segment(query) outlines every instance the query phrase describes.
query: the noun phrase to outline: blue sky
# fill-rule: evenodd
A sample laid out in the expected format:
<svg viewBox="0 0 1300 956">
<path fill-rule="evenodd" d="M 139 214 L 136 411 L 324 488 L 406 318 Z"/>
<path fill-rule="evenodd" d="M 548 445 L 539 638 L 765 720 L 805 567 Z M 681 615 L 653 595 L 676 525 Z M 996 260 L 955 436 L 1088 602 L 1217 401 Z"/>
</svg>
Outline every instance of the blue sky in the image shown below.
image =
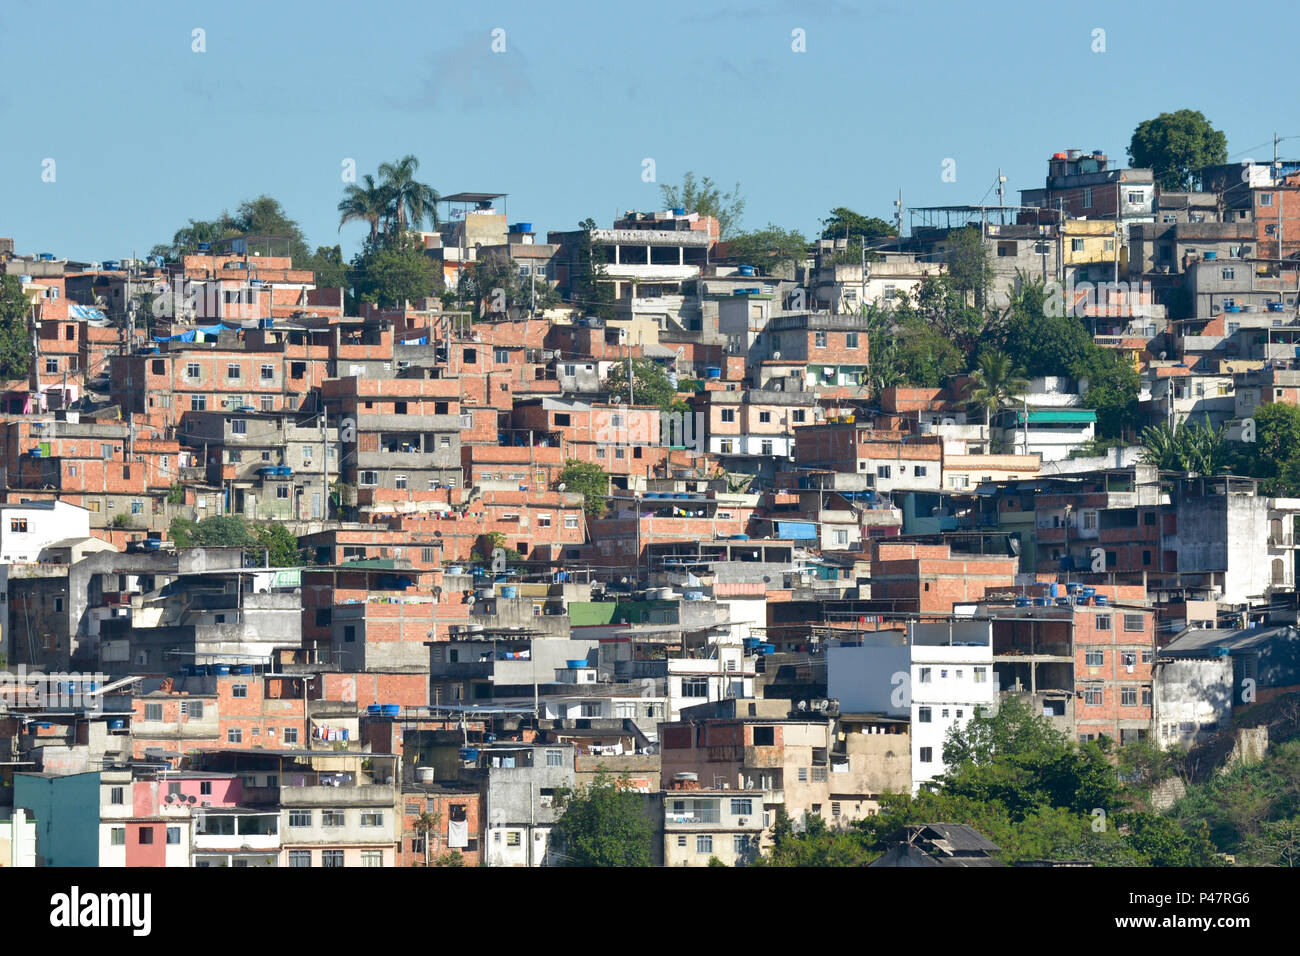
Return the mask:
<svg viewBox="0 0 1300 956">
<path fill-rule="evenodd" d="M 1298 14 L 1282 4 L 1263 21 L 1208 2 L 972 3 L 825 0 L 514 3 L 256 2 L 229 0 L 106 3 L 5 0 L 0 7 L 0 235 L 15 237 L 18 250 L 93 260 L 143 254 L 191 218 L 209 218 L 263 192 L 279 199 L 315 245 L 341 242 L 348 256 L 358 247 L 364 226 L 337 228 L 342 162 L 351 158 L 361 174 L 409 152 L 419 156 L 421 178 L 441 191 L 505 192 L 511 221 L 531 220 L 539 231 L 572 227 L 588 215 L 607 226 L 617 211 L 661 208 L 658 186 L 642 181 L 643 159 L 653 158 L 658 183 L 677 182 L 686 169 L 741 188 L 747 202 L 743 227 L 775 223 L 812 234 L 833 205 L 887 218 L 900 187 L 906 206 L 993 202 L 989 190 L 1001 166 L 1012 203 L 1018 189 L 1042 185 L 1048 155 L 1061 148 L 1102 149 L 1121 162 L 1135 124 L 1167 110 L 1200 109 L 1227 135 L 1231 157 L 1271 158 L 1271 136 L 1300 134 L 1290 73 Z M 956 160 L 956 183 L 940 180 L 945 158 Z M 492 53 L 492 30 L 505 30 L 505 53 Z M 206 53 L 191 51 L 195 28 L 205 30 Z M 793 30 L 804 30 L 806 53 L 792 51 Z M 55 182 L 42 182 L 43 160 L 54 159 Z M 1105 53 L 1093 52 L 1095 28 L 1105 30 Z M 1300 155 L 1300 139 L 1282 151 Z"/>
</svg>

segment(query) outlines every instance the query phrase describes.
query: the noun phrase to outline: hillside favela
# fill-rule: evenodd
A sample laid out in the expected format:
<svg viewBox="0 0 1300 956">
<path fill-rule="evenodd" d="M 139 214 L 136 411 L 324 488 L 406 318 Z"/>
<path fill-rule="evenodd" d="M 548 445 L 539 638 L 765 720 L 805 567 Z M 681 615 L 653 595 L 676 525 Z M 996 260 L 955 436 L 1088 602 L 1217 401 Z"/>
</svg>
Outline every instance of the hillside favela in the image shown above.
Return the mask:
<svg viewBox="0 0 1300 956">
<path fill-rule="evenodd" d="M 641 187 L 642 207 L 535 222 L 536 195 L 495 191 L 493 181 L 445 182 L 435 153 L 394 155 L 318 191 L 311 244 L 294 208 L 256 190 L 230 195 L 149 247 L 91 261 L 31 241 L 1 216 L 0 336 L 0 867 L 1290 866 L 1300 860 L 1300 678 L 1296 578 L 1300 500 L 1300 160 L 1230 157 L 1225 136 L 1202 113 L 1183 109 L 1142 120 L 1123 155 L 1048 140 L 1020 159 L 1026 181 L 990 169 L 951 206 L 938 159 L 931 196 L 854 182 L 851 205 L 803 210 L 814 231 L 762 224 L 744 212 L 757 193 L 684 168 Z M 355 255 L 336 244 L 335 226 L 358 239 Z"/>
</svg>

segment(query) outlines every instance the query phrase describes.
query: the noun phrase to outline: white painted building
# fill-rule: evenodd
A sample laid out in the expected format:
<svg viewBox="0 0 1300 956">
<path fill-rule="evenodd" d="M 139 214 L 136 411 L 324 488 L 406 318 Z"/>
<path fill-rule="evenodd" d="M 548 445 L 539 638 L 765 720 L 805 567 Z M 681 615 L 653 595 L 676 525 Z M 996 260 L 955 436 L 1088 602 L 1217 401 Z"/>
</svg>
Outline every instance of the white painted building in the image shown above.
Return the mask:
<svg viewBox="0 0 1300 956">
<path fill-rule="evenodd" d="M 913 792 L 948 769 L 943 760 L 944 739 L 951 728 L 964 726 L 980 707 L 991 709 L 997 699 L 992 666 L 992 621 L 971 619 L 946 622 L 909 622 L 905 631 L 884 631 L 865 634 L 860 644 L 833 643 L 827 648 L 828 695 L 840 701 L 841 712 L 877 714 L 911 720 Z"/>
<path fill-rule="evenodd" d="M 61 501 L 48 501 L 0 505 L 0 563 L 8 564 L 39 561 L 41 550 L 57 542 L 88 537 L 90 533 L 89 513 L 87 509 Z"/>
</svg>

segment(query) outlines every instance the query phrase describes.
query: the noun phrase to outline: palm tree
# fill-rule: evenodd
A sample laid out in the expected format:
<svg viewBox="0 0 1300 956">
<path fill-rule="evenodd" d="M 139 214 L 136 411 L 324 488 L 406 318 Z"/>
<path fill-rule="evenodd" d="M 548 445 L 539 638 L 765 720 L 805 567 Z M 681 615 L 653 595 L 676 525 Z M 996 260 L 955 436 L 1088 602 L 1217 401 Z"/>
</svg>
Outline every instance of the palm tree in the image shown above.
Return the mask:
<svg viewBox="0 0 1300 956">
<path fill-rule="evenodd" d="M 379 168 L 379 173 L 389 201 L 388 215 L 395 221 L 399 232 L 405 231 L 409 217 L 411 225 L 418 226 L 427 218 L 435 229 L 439 224 L 436 207 L 441 198 L 439 193 L 431 187 L 415 180 L 414 176 L 419 167 L 419 160 L 413 155 L 408 155 L 394 163 L 384 163 Z"/>
<path fill-rule="evenodd" d="M 1140 436 L 1144 463 L 1153 464 L 1160 470 L 1210 475 L 1216 474 L 1223 470 L 1227 459 L 1226 425 L 1216 430 L 1210 425 L 1207 413 L 1204 423 L 1186 421 L 1172 426 L 1167 423 L 1147 427 Z"/>
<path fill-rule="evenodd" d="M 1021 377 L 1022 372 L 1004 352 L 992 350 L 981 353 L 978 367 L 973 373 L 967 387 L 970 406 L 984 411 L 986 429 L 990 424 L 992 414 L 1011 404 L 1028 390 L 1029 383 Z"/>
<path fill-rule="evenodd" d="M 350 221 L 358 220 L 368 222 L 370 229 L 370 240 L 372 245 L 377 241 L 380 221 L 386 216 L 391 204 L 386 186 L 376 184 L 373 176 L 366 174 L 363 178 L 365 183 L 364 187 L 354 184 L 349 185 L 345 191 L 345 198 L 339 203 L 337 208 L 341 215 L 340 228 Z"/>
</svg>

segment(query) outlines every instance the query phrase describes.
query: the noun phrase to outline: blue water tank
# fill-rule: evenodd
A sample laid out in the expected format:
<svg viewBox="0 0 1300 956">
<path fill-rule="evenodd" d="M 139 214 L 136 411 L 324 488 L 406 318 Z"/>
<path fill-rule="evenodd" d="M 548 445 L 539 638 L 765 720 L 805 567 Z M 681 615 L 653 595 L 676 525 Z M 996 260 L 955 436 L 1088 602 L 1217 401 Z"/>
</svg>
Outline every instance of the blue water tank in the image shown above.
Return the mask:
<svg viewBox="0 0 1300 956">
<path fill-rule="evenodd" d="M 1213 260 L 1217 259 L 1217 252 L 1213 251 L 1206 251 L 1204 254 L 1204 259 L 1209 260 Z"/>
<path fill-rule="evenodd" d="M 251 665 L 233 665 L 230 669 L 231 674 L 236 675 L 250 675 L 253 673 L 253 669 Z"/>
<path fill-rule="evenodd" d="M 1096 594 L 1094 598 L 1097 605 L 1105 605 L 1108 603 L 1108 599 L 1106 595 L 1102 594 Z"/>
<path fill-rule="evenodd" d="M 113 719 L 108 722 L 108 729 L 111 731 L 117 731 L 124 730 L 126 726 L 126 721 L 123 719 Z"/>
<path fill-rule="evenodd" d="M 533 224 L 530 222 L 521 222 L 516 224 L 512 227 L 512 231 L 518 233 L 533 233 Z"/>
<path fill-rule="evenodd" d="M 566 667 L 570 669 L 580 669 L 588 667 L 588 662 L 586 658 L 579 659 L 566 659 Z"/>
<path fill-rule="evenodd" d="M 738 267 L 738 274 L 745 277 L 751 277 L 755 275 L 755 267 L 748 265 L 742 265 Z"/>
<path fill-rule="evenodd" d="M 502 598 L 512 599 L 518 597 L 518 588 L 514 585 L 503 585 L 500 590 Z"/>
<path fill-rule="evenodd" d="M 1032 599 L 1033 601 L 1033 606 L 1038 607 L 1044 607 L 1048 606 L 1048 599 L 1043 597 L 1036 597 Z"/>
<path fill-rule="evenodd" d="M 381 705 L 381 715 L 388 717 L 397 717 L 400 713 L 400 705 Z"/>
<path fill-rule="evenodd" d="M 459 748 L 459 755 L 461 760 L 468 762 L 477 760 L 479 752 L 477 748 L 467 747 Z"/>
<path fill-rule="evenodd" d="M 382 707 L 378 704 L 371 704 L 373 705 L 368 705 L 367 710 L 368 715 L 377 716 L 382 713 Z"/>
<path fill-rule="evenodd" d="M 1015 600 L 1015 607 L 1026 607 L 1031 605 L 1031 600 L 1026 597 L 1017 597 Z"/>
<path fill-rule="evenodd" d="M 721 367 L 706 367 L 706 378 L 711 379 L 720 379 L 721 375 Z"/>
<path fill-rule="evenodd" d="M 1049 585 L 1049 593 L 1052 598 L 1055 598 L 1059 596 L 1059 586 L 1056 582 Z"/>
<path fill-rule="evenodd" d="M 231 669 L 230 665 L 222 664 L 218 664 L 209 666 L 209 673 L 216 676 L 226 676 L 231 673 Z"/>
<path fill-rule="evenodd" d="M 673 215 L 680 216 L 684 216 L 686 212 L 684 207 L 674 207 L 671 211 Z"/>
</svg>

